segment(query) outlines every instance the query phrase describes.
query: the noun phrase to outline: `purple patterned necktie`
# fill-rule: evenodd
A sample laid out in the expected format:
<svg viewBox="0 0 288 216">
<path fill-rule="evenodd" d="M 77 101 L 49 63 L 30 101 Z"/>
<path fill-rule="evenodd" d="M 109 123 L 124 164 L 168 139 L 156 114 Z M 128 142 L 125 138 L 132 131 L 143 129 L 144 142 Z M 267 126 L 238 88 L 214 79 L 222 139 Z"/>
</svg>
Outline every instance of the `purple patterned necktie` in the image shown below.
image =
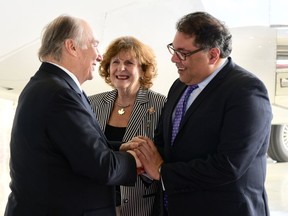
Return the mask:
<svg viewBox="0 0 288 216">
<path fill-rule="evenodd" d="M 172 130 L 171 145 L 173 145 L 174 140 L 178 132 L 181 121 L 185 113 L 188 99 L 190 95 L 193 91 L 194 90 L 200 86 L 197 85 L 192 85 L 187 87 L 177 104 L 175 112 L 175 117 L 174 115 Z M 168 208 L 168 198 L 167 193 L 164 192 L 164 206 L 167 211 Z"/>
<path fill-rule="evenodd" d="M 185 113 L 186 108 L 188 99 L 191 93 L 197 88 L 198 88 L 198 85 L 190 85 L 192 86 L 188 86 L 180 99 L 177 105 L 175 112 L 175 116 L 173 120 L 172 133 L 171 141 L 171 145 L 173 145 L 174 140 L 178 132 L 179 128 L 180 125 L 183 117 Z"/>
</svg>

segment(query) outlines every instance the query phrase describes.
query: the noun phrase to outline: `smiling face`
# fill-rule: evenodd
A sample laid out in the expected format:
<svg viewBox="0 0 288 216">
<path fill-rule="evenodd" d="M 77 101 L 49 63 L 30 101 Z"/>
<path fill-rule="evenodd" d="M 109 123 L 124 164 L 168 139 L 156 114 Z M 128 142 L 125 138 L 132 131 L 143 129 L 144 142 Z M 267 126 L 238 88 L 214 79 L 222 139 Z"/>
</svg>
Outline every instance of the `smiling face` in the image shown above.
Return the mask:
<svg viewBox="0 0 288 216">
<path fill-rule="evenodd" d="M 78 51 L 79 67 L 81 70 L 80 74 L 82 75 L 81 80 L 83 80 L 83 82 L 87 80 L 91 80 L 93 77 L 94 68 L 96 65 L 96 63 L 101 61 L 102 57 L 98 49 L 98 44 L 99 44 L 98 40 L 95 39 L 92 28 L 87 23 L 83 21 L 85 36 L 86 34 L 85 40 L 83 45 L 82 43 L 82 47 L 79 47 Z"/>
<path fill-rule="evenodd" d="M 206 78 L 213 72 L 211 69 L 210 54 L 208 50 L 202 50 L 192 55 L 187 56 L 185 60 L 181 60 L 175 53 L 172 56 L 171 61 L 175 64 L 178 69 L 179 79 L 187 85 L 198 84 Z M 188 53 L 196 50 L 200 48 L 193 45 L 195 38 L 180 32 L 177 32 L 172 43 L 175 50 L 180 51 L 183 53 Z"/>
<path fill-rule="evenodd" d="M 124 91 L 137 92 L 140 87 L 140 83 L 139 80 L 143 73 L 140 66 L 138 61 L 132 53 L 128 51 L 120 51 L 117 55 L 112 58 L 111 58 L 109 70 L 110 70 L 110 79 L 113 86 L 120 91 L 122 90 Z"/>
</svg>

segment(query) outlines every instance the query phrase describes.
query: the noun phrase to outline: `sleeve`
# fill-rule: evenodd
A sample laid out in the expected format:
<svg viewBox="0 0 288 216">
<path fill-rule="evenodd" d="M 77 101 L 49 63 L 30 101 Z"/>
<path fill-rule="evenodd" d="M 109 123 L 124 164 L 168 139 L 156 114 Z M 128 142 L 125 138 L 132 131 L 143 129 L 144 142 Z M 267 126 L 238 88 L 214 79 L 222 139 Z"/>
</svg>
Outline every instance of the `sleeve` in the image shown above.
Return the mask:
<svg viewBox="0 0 288 216">
<path fill-rule="evenodd" d="M 85 108 L 81 103 L 80 98 L 77 93 L 69 89 L 65 89 L 57 92 L 57 93 L 50 103 L 49 110 L 47 113 L 47 121 L 46 126 L 48 136 L 52 144 L 51 149 L 54 154 L 63 156 L 73 171 L 79 175 L 80 175 L 94 179 L 100 183 L 114 185 L 132 185 L 136 180 L 136 162 L 131 154 L 124 152 L 115 152 L 108 147 L 108 143 L 95 118 Z"/>
</svg>

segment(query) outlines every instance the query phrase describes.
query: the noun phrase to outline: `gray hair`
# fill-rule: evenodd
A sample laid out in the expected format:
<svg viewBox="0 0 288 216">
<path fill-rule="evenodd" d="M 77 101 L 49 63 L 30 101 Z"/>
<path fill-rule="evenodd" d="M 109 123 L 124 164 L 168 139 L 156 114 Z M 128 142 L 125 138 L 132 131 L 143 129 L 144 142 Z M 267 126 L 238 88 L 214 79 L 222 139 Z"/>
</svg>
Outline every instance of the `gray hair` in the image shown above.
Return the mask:
<svg viewBox="0 0 288 216">
<path fill-rule="evenodd" d="M 38 57 L 40 61 L 44 61 L 49 56 L 53 57 L 55 60 L 60 61 L 62 53 L 62 48 L 64 43 L 66 39 L 73 39 L 78 46 L 84 48 L 87 37 L 84 30 L 83 24 L 83 20 L 78 18 L 65 15 L 61 15 L 48 24 L 44 29 L 41 46 L 38 53 Z"/>
</svg>

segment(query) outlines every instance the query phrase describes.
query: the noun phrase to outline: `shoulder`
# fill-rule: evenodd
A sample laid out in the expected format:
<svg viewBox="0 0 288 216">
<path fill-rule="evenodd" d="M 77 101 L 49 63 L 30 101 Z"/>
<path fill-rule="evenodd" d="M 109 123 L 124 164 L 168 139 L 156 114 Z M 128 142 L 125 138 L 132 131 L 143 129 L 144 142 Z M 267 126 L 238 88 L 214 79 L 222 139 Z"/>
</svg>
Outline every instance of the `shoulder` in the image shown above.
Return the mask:
<svg viewBox="0 0 288 216">
<path fill-rule="evenodd" d="M 166 100 L 166 96 L 162 94 L 149 89 L 147 91 L 147 96 L 149 100 L 155 100 L 161 102 L 163 102 L 163 104 Z"/>
<path fill-rule="evenodd" d="M 233 61 L 231 57 L 230 56 L 229 61 L 225 67 L 224 65 L 223 71 L 228 71 L 231 73 L 228 73 L 232 80 L 233 78 L 239 80 L 241 83 L 241 81 L 245 82 L 250 80 L 256 82 L 261 82 L 261 81 L 254 73 L 249 71 L 245 68 L 239 65 Z"/>
<path fill-rule="evenodd" d="M 95 94 L 88 96 L 89 100 L 93 101 L 97 101 L 101 99 L 110 93 L 108 92 L 104 92 L 96 94 Z"/>
<path fill-rule="evenodd" d="M 113 91 L 109 91 L 96 94 L 88 96 L 88 100 L 89 99 L 91 104 L 97 104 L 101 101 L 108 101 L 113 100 L 115 99 L 117 94 L 116 90 L 111 90 Z"/>
<path fill-rule="evenodd" d="M 230 56 L 228 60 L 227 64 L 223 67 L 215 77 L 212 82 L 216 82 L 221 81 L 222 85 L 223 86 L 227 87 L 229 86 L 231 90 L 232 89 L 246 88 L 252 86 L 257 86 L 261 88 L 265 87 L 264 83 L 252 72 L 251 72 L 234 62 Z"/>
<path fill-rule="evenodd" d="M 218 83 L 219 87 L 219 91 L 220 90 L 225 94 L 229 95 L 233 95 L 234 98 L 240 98 L 242 97 L 260 93 L 263 94 L 268 94 L 267 89 L 263 81 L 257 77 L 254 73 L 249 71 L 241 66 L 231 61 L 229 65 L 228 63 L 219 73 L 215 78 L 214 77 L 215 81 L 214 83 Z"/>
<path fill-rule="evenodd" d="M 265 89 L 265 86 L 262 80 L 259 79 L 254 73 L 249 71 L 242 67 L 236 64 L 235 63 L 234 70 L 230 73 L 230 77 L 231 83 L 234 83 L 235 87 L 238 86 L 236 87 L 244 86 L 242 87 L 257 86 L 262 88 L 264 87 Z"/>
</svg>

